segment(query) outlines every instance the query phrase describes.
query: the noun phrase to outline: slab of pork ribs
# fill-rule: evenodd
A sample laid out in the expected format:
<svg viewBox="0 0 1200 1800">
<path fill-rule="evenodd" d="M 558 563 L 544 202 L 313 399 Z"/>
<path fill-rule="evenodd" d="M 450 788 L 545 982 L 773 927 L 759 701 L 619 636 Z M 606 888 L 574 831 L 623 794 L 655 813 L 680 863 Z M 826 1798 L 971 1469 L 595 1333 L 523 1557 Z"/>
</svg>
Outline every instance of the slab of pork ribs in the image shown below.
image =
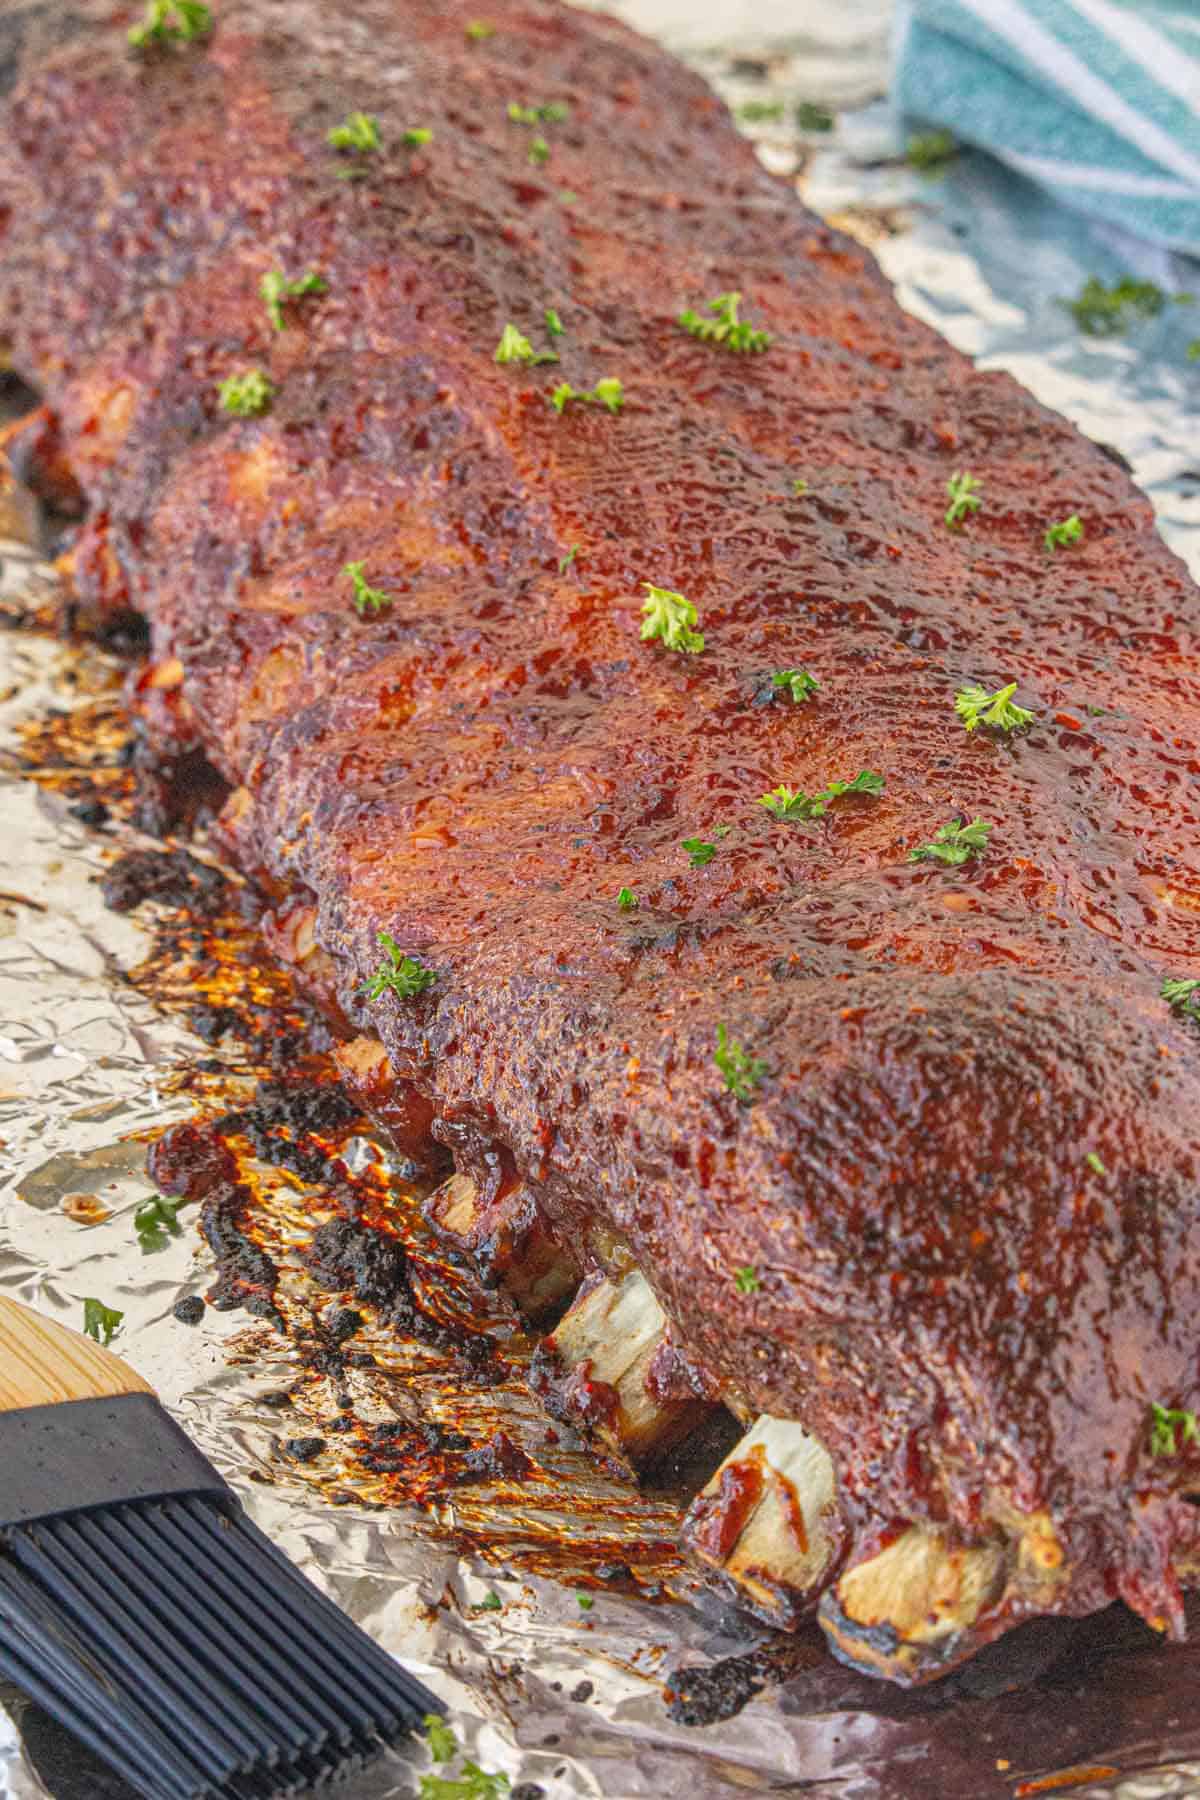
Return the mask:
<svg viewBox="0 0 1200 1800">
<path fill-rule="evenodd" d="M 564 1297 L 553 1256 L 592 1276 L 547 1352 L 559 1403 L 647 1412 L 676 1438 L 718 1395 L 756 1425 L 692 1510 L 692 1547 L 773 1617 L 816 1603 L 839 1652 L 905 1681 L 925 1678 L 1030 1612 L 1084 1613 L 1119 1595 L 1165 1631 L 1182 1632 L 1181 1586 L 1200 1555 L 1200 1460 L 1188 1421 L 1200 1400 L 1200 1043 L 1187 996 L 1171 1008 L 1161 983 L 1200 976 L 1199 597 L 1119 463 L 999 373 L 983 373 L 899 308 L 867 253 L 817 220 L 763 167 L 702 81 L 620 25 L 539 0 L 491 0 L 486 31 L 467 31 L 479 0 L 231 0 L 190 40 L 170 8 L 159 40 L 131 49 L 132 7 L 77 0 L 13 15 L 26 39 L 0 148 L 0 327 L 11 366 L 46 402 L 13 441 L 13 461 L 86 508 L 68 563 L 83 608 L 145 614 L 153 642 L 138 701 L 164 752 L 200 746 L 230 786 L 218 840 L 275 898 L 274 935 L 340 1024 L 347 1072 L 416 1156 L 454 1151 L 461 1233 L 520 1280 L 522 1247 L 537 1245 L 542 1299 Z M 964 729 L 955 693 L 1012 684 L 1031 722 Z M 991 833 L 959 864 L 909 853 L 979 818 Z M 648 583 L 691 602 L 666 636 L 641 638 Z M 222 383 L 253 370 L 268 378 L 257 414 L 221 403 Z M 327 134 L 356 110 L 376 120 L 377 146 L 335 148 Z M 395 941 L 399 981 L 366 998 L 380 934 Z M 947 481 L 966 472 L 981 504 L 948 526 Z M 1048 550 L 1045 528 L 1076 514 L 1083 540 Z M 733 291 L 761 349 L 728 327 Z"/>
</svg>

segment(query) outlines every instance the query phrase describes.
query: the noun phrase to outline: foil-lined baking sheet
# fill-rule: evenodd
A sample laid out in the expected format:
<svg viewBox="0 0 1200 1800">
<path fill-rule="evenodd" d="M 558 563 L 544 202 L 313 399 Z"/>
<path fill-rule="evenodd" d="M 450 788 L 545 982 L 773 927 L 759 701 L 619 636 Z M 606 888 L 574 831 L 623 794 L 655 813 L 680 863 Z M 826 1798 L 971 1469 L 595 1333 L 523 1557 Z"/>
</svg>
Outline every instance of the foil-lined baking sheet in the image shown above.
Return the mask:
<svg viewBox="0 0 1200 1800">
<path fill-rule="evenodd" d="M 196 1328 L 175 1322 L 174 1303 L 212 1283 L 212 1261 L 191 1227 L 150 1257 L 138 1249 L 131 1215 L 153 1189 L 144 1171 L 146 1137 L 172 1121 L 233 1104 L 254 1071 L 188 1030 L 186 1004 L 158 1005 L 147 967 L 179 1002 L 189 967 L 142 918 L 108 911 L 97 884 L 116 851 L 139 841 L 119 819 L 98 835 L 70 812 L 78 776 L 94 757 L 97 790 L 120 785 L 116 663 L 18 628 L 0 636 L 0 1289 L 74 1325 L 89 1294 L 125 1313 L 116 1340 L 237 1490 L 258 1523 L 357 1620 L 444 1696 L 465 1752 L 534 1795 L 705 1800 L 746 1792 L 811 1793 L 854 1800 L 1006 1800 L 1047 1791 L 1135 1800 L 1200 1793 L 1200 1649 L 1160 1650 L 1125 1613 L 1021 1637 L 942 1687 L 907 1696 L 837 1667 L 815 1636 L 781 1641 L 693 1585 L 669 1545 L 682 1505 L 678 1487 L 634 1494 L 561 1434 L 553 1444 L 520 1379 L 525 1350 L 501 1311 L 493 1320 L 511 1375 L 484 1388 L 366 1322 L 374 1363 L 354 1384 L 355 1417 L 368 1423 L 421 1412 L 483 1443 L 501 1429 L 530 1454 L 532 1478 L 429 1490 L 404 1507 L 391 1484 L 329 1449 L 305 1464 L 284 1447 L 327 1430 L 326 1396 L 288 1338 L 242 1313 L 207 1310 Z M 1200 285 L 1194 273 L 1092 233 L 987 159 L 965 155 L 931 178 L 897 160 L 902 130 L 886 108 L 887 0 L 835 7 L 811 0 L 764 8 L 730 0 L 702 9 L 673 0 L 628 0 L 623 12 L 678 44 L 736 107 L 749 107 L 763 158 L 823 214 L 871 245 L 906 304 L 987 366 L 1007 366 L 1039 396 L 1128 458 L 1158 510 L 1164 534 L 1200 576 L 1200 465 L 1188 453 L 1200 372 L 1183 354 L 1200 316 L 1174 304 L 1126 339 L 1083 339 L 1061 304 L 1093 272 L 1110 279 L 1132 266 L 1173 292 Z M 0 1720 L 0 1800 L 117 1800 L 100 1775 L 12 1697 Z M 328 1305 L 293 1254 L 323 1207 L 321 1191 L 264 1170 L 260 1194 L 289 1326 Z M 419 1745 L 347 1784 L 347 1800 L 411 1795 L 430 1760 Z M 15 544 L 0 547 L 0 612 L 45 601 L 35 557 Z M 361 1179 L 384 1179 L 379 1146 L 352 1138 L 338 1152 Z M 800 101 L 841 108 L 830 132 L 795 125 Z M 468 1311 L 493 1304 L 456 1274 L 445 1305 Z M 396 1206 L 416 1221 L 420 1205 L 395 1182 Z M 61 753 L 46 718 L 68 713 Z"/>
</svg>

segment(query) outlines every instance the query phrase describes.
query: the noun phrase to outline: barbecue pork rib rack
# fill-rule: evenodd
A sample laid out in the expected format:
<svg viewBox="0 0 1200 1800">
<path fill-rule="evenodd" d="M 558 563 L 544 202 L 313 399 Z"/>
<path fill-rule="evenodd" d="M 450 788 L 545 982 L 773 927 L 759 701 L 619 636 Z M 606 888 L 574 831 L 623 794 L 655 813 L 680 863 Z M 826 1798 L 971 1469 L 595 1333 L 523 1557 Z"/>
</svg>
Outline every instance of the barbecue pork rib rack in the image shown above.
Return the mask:
<svg viewBox="0 0 1200 1800">
<path fill-rule="evenodd" d="M 217 841 L 273 898 L 272 934 L 340 1028 L 347 1078 L 410 1153 L 458 1171 L 430 1205 L 545 1320 L 583 1283 L 544 1350 L 542 1385 L 637 1466 L 724 1402 L 746 1422 L 745 1438 L 696 1501 L 684 1532 L 698 1560 L 783 1624 L 816 1605 L 837 1654 L 905 1682 L 926 1679 L 1031 1612 L 1083 1613 L 1120 1595 L 1161 1629 L 1182 1632 L 1181 1590 L 1200 1557 L 1200 1458 L 1181 1420 L 1200 1403 L 1200 1040 L 1161 982 L 1200 976 L 1200 603 L 1120 465 L 1000 374 L 981 372 L 897 306 L 871 260 L 763 170 L 704 84 L 621 25 L 537 0 L 494 0 L 480 37 L 465 6 L 401 0 L 227 0 L 208 33 L 130 48 L 131 8 L 82 0 L 31 12 L 0 151 L 0 325 L 11 366 L 45 401 L 10 444 L 14 467 L 85 509 L 68 568 L 84 611 L 144 613 L 153 644 L 135 699 L 164 756 L 203 751 L 229 786 Z M 639 638 L 646 582 L 687 596 L 704 650 Z M 964 730 L 955 692 L 1016 682 L 1027 728 Z M 734 290 L 765 351 L 703 338 L 677 320 Z M 384 933 L 436 979 L 421 991 L 365 997 Z M 988 821 L 987 848 L 959 866 L 909 857 L 949 821 Z M 779 786 L 814 796 L 864 770 L 886 782 L 780 818 L 759 801 Z M 222 383 L 254 369 L 271 383 L 265 410 L 239 417 L 220 402 Z M 378 148 L 336 149 L 327 134 L 354 110 L 378 120 Z M 947 480 L 973 473 L 981 506 L 947 526 Z M 1084 540 L 1052 554 L 1044 529 L 1077 512 Z M 623 406 L 551 396 L 619 379 Z M 810 670 L 820 687 L 800 704 L 775 673 Z M 387 603 L 356 610 L 348 563 Z M 527 346 L 495 358 L 509 325 Z"/>
</svg>

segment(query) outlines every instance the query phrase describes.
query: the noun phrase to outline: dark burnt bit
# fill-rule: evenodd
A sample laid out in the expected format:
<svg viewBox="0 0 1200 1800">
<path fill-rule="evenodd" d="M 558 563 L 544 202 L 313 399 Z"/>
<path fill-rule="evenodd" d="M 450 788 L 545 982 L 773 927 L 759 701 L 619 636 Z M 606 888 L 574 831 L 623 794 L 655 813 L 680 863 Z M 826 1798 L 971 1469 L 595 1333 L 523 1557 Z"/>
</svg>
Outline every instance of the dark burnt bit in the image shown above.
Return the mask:
<svg viewBox="0 0 1200 1800">
<path fill-rule="evenodd" d="M 191 1326 L 198 1324 L 203 1318 L 207 1306 L 201 1295 L 191 1295 L 182 1298 L 176 1302 L 172 1310 L 173 1316 L 179 1323 Z"/>
<path fill-rule="evenodd" d="M 709 1666 L 675 1671 L 665 1691 L 668 1715 L 673 1722 L 692 1727 L 701 1727 L 734 1717 L 766 1686 L 770 1677 L 770 1666 L 760 1651 L 726 1658 Z"/>
<path fill-rule="evenodd" d="M 148 1172 L 156 1187 L 163 1193 L 193 1201 L 201 1200 L 218 1185 L 235 1183 L 237 1170 L 235 1158 L 214 1124 L 207 1125 L 185 1122 L 170 1128 L 150 1148 L 147 1159 Z"/>
<path fill-rule="evenodd" d="M 510 1800 L 544 1800 L 546 1790 L 540 1784 L 529 1782 L 520 1784 L 511 1791 Z"/>
<path fill-rule="evenodd" d="M 134 793 L 132 822 L 136 828 L 158 839 L 181 830 L 188 831 L 218 813 L 230 790 L 199 747 L 166 750 L 144 737 L 137 738 L 133 755 Z"/>
<path fill-rule="evenodd" d="M 244 1228 L 254 1203 L 250 1188 L 238 1182 L 220 1182 L 209 1192 L 201 1208 L 199 1227 L 217 1262 L 217 1278 L 207 1298 L 217 1310 L 226 1311 L 241 1308 L 272 1323 L 281 1332 L 287 1328 L 273 1300 L 280 1273 L 271 1256 L 249 1237 Z"/>
<path fill-rule="evenodd" d="M 140 850 L 125 853 L 115 861 L 102 879 L 101 890 L 105 905 L 114 912 L 125 913 L 150 900 L 198 914 L 211 913 L 224 903 L 228 881 L 221 872 L 203 863 L 182 848 L 168 851 Z"/>
<path fill-rule="evenodd" d="M 70 815 L 88 827 L 98 828 L 106 823 L 111 817 L 110 808 L 97 796 L 93 794 L 75 801 L 68 809 Z"/>
<path fill-rule="evenodd" d="M 524 1481 L 533 1473 L 535 1465 L 521 1447 L 504 1431 L 498 1429 L 486 1443 L 468 1451 L 464 1466 L 464 1478 L 483 1480 L 497 1480 Z"/>
<path fill-rule="evenodd" d="M 216 1044 L 224 1035 L 235 1032 L 239 1019 L 239 1014 L 235 1008 L 206 1002 L 201 1002 L 189 1008 L 187 1016 L 190 1029 L 207 1044 Z"/>
<path fill-rule="evenodd" d="M 292 1461 L 306 1463 L 313 1461 L 325 1450 L 326 1440 L 320 1435 L 286 1439 L 282 1446 L 283 1453 Z"/>
</svg>

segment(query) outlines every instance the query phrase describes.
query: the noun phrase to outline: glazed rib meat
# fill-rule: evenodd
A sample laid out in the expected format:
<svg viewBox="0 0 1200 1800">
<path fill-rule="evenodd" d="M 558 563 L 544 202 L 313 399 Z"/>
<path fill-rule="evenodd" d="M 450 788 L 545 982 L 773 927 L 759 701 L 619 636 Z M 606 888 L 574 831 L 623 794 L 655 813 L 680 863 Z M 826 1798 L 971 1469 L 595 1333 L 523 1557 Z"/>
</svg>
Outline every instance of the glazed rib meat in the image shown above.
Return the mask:
<svg viewBox="0 0 1200 1800">
<path fill-rule="evenodd" d="M 1038 1579 L 1006 1610 L 1088 1611 L 1119 1594 L 1162 1627 L 1182 1631 L 1180 1580 L 1198 1556 L 1200 1461 L 1185 1435 L 1155 1453 L 1150 1410 L 1200 1404 L 1200 1037 L 1160 984 L 1200 975 L 1200 602 L 1118 462 L 999 373 L 983 373 L 898 307 L 867 253 L 811 216 L 758 161 L 700 80 L 615 22 L 536 0 L 493 0 L 482 39 L 458 0 L 227 0 L 210 36 L 130 53 L 131 10 L 92 0 L 50 20 L 8 102 L 0 167 L 0 324 L 13 368 L 45 397 L 23 455 L 76 485 L 86 507 L 69 570 L 85 608 L 145 614 L 153 649 L 140 700 L 165 749 L 200 746 L 230 786 L 221 839 L 275 898 L 278 933 L 302 915 L 344 1033 L 382 1040 L 414 1140 L 432 1133 L 490 1201 L 515 1184 L 556 1239 L 642 1270 L 697 1385 L 814 1433 L 836 1468 L 846 1567 L 915 1524 L 967 1549 L 1013 1536 L 1047 1546 Z M 677 315 L 734 290 L 768 348 L 742 352 L 682 330 Z M 684 595 L 697 609 L 702 652 L 639 637 L 646 582 Z M 1016 682 L 1027 728 L 964 730 L 955 692 Z M 423 992 L 364 997 L 384 932 L 436 977 Z M 950 821 L 988 822 L 987 848 L 959 865 L 909 857 Z M 864 770 L 886 784 L 778 818 L 759 798 L 780 786 L 812 796 Z M 252 369 L 272 384 L 265 411 L 240 417 L 219 403 L 220 384 Z M 378 119 L 378 149 L 336 150 L 326 134 L 355 109 Z M 974 474 L 981 507 L 948 527 L 947 479 Z M 313 283 L 270 316 L 259 286 L 269 272 Z M 555 361 L 496 359 L 507 325 Z M 550 396 L 619 379 L 622 407 Z M 1085 537 L 1051 554 L 1044 529 L 1076 513 Z M 820 683 L 801 703 L 772 676 L 791 669 Z M 387 604 L 356 611 L 348 563 Z M 719 1030 L 748 1060 L 730 1092 Z"/>
</svg>

